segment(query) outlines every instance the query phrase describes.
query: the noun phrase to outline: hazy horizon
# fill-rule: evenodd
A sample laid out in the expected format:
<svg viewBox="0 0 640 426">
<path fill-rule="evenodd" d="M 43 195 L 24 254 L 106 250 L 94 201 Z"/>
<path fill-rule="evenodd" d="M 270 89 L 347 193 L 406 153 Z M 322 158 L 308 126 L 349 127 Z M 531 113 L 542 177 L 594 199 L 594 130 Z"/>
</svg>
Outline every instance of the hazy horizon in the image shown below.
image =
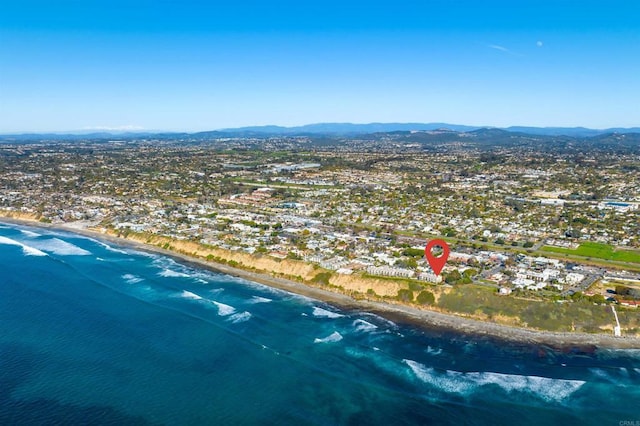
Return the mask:
<svg viewBox="0 0 640 426">
<path fill-rule="evenodd" d="M 604 131 L 611 129 L 624 129 L 637 130 L 640 125 L 632 126 L 616 126 L 604 128 L 597 128 L 586 126 L 532 126 L 515 124 L 506 126 L 478 125 L 462 123 L 426 122 L 422 123 L 414 122 L 325 122 L 319 122 L 317 123 L 305 123 L 300 125 L 286 126 L 275 124 L 264 124 L 233 127 L 213 128 L 207 128 L 190 130 L 178 129 L 153 129 L 122 127 L 102 127 L 75 129 L 59 130 L 46 130 L 38 131 L 28 130 L 6 131 L 0 131 L 0 135 L 57 134 L 62 135 L 66 134 L 73 135 L 77 135 L 99 133 L 121 134 L 152 133 L 187 133 L 191 134 L 203 132 L 215 132 L 234 131 L 242 129 L 246 129 L 266 127 L 276 127 L 284 129 L 292 129 L 300 127 L 324 125 L 348 125 L 359 126 L 380 125 L 389 126 L 395 124 L 404 126 L 409 124 L 424 125 L 435 125 L 440 124 L 444 126 L 477 128 L 478 129 L 499 129 L 508 130 L 514 128 L 529 128 L 542 130 L 549 129 L 582 129 L 595 132 Z M 420 130 L 416 126 L 416 130 Z"/>
</svg>

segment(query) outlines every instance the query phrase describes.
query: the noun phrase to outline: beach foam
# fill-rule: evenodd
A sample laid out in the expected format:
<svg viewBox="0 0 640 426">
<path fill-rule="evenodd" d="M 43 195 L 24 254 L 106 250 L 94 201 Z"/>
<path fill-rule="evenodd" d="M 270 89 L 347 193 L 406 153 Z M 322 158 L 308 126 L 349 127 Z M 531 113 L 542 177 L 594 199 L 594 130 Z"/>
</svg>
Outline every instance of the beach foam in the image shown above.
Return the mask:
<svg viewBox="0 0 640 426">
<path fill-rule="evenodd" d="M 80 247 L 58 238 L 50 238 L 48 239 L 42 239 L 34 240 L 29 244 L 40 250 L 62 256 L 82 256 L 91 255 L 92 253 Z"/>
<path fill-rule="evenodd" d="M 445 375 L 437 374 L 435 369 L 427 367 L 415 361 L 404 359 L 403 362 L 408 365 L 416 377 L 423 382 L 448 393 L 466 394 L 473 388 L 473 384 L 463 379 L 463 373 L 459 373 L 447 371 Z"/>
<path fill-rule="evenodd" d="M 163 269 L 162 271 L 157 274 L 161 276 L 169 278 L 186 278 L 190 277 L 189 275 L 184 273 L 175 271 L 170 269 Z"/>
<path fill-rule="evenodd" d="M 22 247 L 25 254 L 29 256 L 47 256 L 47 254 L 35 248 L 31 247 L 27 245 L 23 245 Z"/>
<path fill-rule="evenodd" d="M 293 293 L 287 292 L 283 290 L 275 289 L 284 296 L 282 300 L 287 301 L 294 301 L 302 305 L 312 306 L 319 301 L 310 297 Z"/>
<path fill-rule="evenodd" d="M 253 304 L 266 303 L 272 302 L 272 299 L 262 297 L 258 296 L 253 296 L 252 298 L 247 301 L 247 303 Z"/>
<path fill-rule="evenodd" d="M 354 325 L 356 331 L 363 332 L 369 332 L 377 329 L 378 327 L 377 326 L 366 321 L 361 319 L 355 319 L 357 320 L 353 321 L 353 327 Z"/>
<path fill-rule="evenodd" d="M 228 316 L 234 314 L 237 310 L 232 306 L 221 303 L 220 302 L 212 301 L 212 303 L 216 305 L 218 309 L 218 314 L 221 316 Z"/>
<path fill-rule="evenodd" d="M 316 338 L 314 339 L 314 343 L 330 343 L 337 342 L 343 339 L 343 336 L 338 332 L 336 331 L 324 338 Z"/>
<path fill-rule="evenodd" d="M 111 252 L 122 254 L 129 254 L 127 251 L 110 246 L 110 245 L 98 240 L 93 239 L 89 239 L 92 241 L 98 244 L 107 250 Z"/>
<path fill-rule="evenodd" d="M 24 235 L 28 237 L 35 238 L 39 237 L 42 235 L 35 232 L 28 230 L 20 229 L 20 232 Z"/>
<path fill-rule="evenodd" d="M 193 300 L 200 300 L 204 299 L 200 296 L 194 293 L 185 290 L 180 293 L 180 297 Z"/>
<path fill-rule="evenodd" d="M 535 376 L 525 376 L 513 375 L 490 372 L 483 372 L 481 373 L 469 373 L 466 375 L 481 385 L 495 384 L 508 391 L 529 392 L 533 393 L 548 401 L 562 401 L 579 389 L 586 382 L 578 380 L 573 380 L 557 379 Z"/>
<path fill-rule="evenodd" d="M 240 323 L 249 320 L 252 316 L 251 312 L 245 311 L 243 312 L 234 314 L 230 316 L 228 320 L 232 322 L 233 323 Z"/>
<path fill-rule="evenodd" d="M 405 359 L 403 361 L 421 381 L 449 393 L 455 393 L 467 395 L 485 386 L 497 386 L 508 393 L 515 392 L 530 393 L 544 400 L 559 402 L 567 398 L 585 384 L 585 381 L 575 380 L 557 379 L 535 376 L 524 376 L 492 372 L 473 372 L 465 373 L 447 370 L 443 373 L 414 361 Z"/>
<path fill-rule="evenodd" d="M 132 274 L 125 274 L 121 276 L 128 284 L 135 284 L 140 282 L 143 281 L 143 278 L 141 278 Z"/>
<path fill-rule="evenodd" d="M 362 312 L 360 315 L 367 317 L 371 317 L 374 318 L 377 323 L 385 324 L 386 326 L 390 328 L 395 329 L 398 327 L 397 324 L 390 320 L 375 314 L 366 312 Z"/>
<path fill-rule="evenodd" d="M 344 315 L 317 307 L 314 307 L 313 311 L 313 315 L 316 317 L 335 318 L 343 317 Z"/>
<path fill-rule="evenodd" d="M 22 243 L 0 235 L 0 244 L 8 245 L 17 246 L 22 248 L 24 254 L 28 256 L 47 256 L 47 254 L 38 249 Z"/>
</svg>

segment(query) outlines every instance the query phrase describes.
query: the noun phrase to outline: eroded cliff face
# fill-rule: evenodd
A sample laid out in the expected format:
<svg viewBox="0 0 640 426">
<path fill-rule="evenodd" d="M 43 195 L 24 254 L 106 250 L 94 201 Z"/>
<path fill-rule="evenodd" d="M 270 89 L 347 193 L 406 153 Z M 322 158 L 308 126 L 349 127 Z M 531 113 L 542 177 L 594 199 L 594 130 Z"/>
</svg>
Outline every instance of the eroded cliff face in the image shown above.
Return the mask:
<svg viewBox="0 0 640 426">
<path fill-rule="evenodd" d="M 399 290 L 407 286 L 402 286 L 398 283 L 389 281 L 385 281 L 373 278 L 365 278 L 355 275 L 340 275 L 336 274 L 331 277 L 330 284 L 350 292 L 355 292 L 365 294 L 370 290 L 373 290 L 377 296 L 393 297 L 397 296 Z"/>
<path fill-rule="evenodd" d="M 146 235 L 131 233 L 126 235 L 126 238 L 132 241 L 166 248 L 181 254 L 214 261 L 237 262 L 238 267 L 277 276 L 293 279 L 301 279 L 308 283 L 313 283 L 314 278 L 320 273 L 328 272 L 303 261 L 288 259 L 278 259 L 265 255 L 254 255 L 246 253 L 205 246 L 195 242 L 174 240 L 167 237 L 152 235 Z M 377 279 L 369 277 L 365 278 L 357 275 L 346 275 L 332 274 L 329 280 L 329 284 L 338 290 L 349 294 L 358 293 L 365 295 L 372 290 L 377 296 L 388 297 L 395 297 L 400 289 L 408 287 L 403 283 Z M 106 231 L 112 235 L 119 235 L 114 231 Z"/>
<path fill-rule="evenodd" d="M 195 242 L 174 240 L 167 237 L 159 236 L 150 236 L 130 233 L 126 237 L 127 239 L 133 241 L 144 244 L 151 244 L 160 247 L 164 247 L 178 253 L 215 261 L 219 259 L 227 262 L 232 261 L 237 262 L 238 266 L 248 269 L 264 272 L 276 275 L 285 275 L 291 277 L 300 277 L 305 280 L 310 280 L 316 275 L 317 271 L 313 266 L 302 261 L 287 259 L 279 259 L 273 258 L 267 255 L 253 255 L 242 252 L 209 247 L 203 245 Z M 107 232 L 112 235 L 118 235 L 116 231 Z"/>
<path fill-rule="evenodd" d="M 23 220 L 32 221 L 36 221 L 41 217 L 35 213 L 31 213 L 21 212 L 10 210 L 0 210 L 0 217 L 4 217 L 6 218 Z"/>
</svg>

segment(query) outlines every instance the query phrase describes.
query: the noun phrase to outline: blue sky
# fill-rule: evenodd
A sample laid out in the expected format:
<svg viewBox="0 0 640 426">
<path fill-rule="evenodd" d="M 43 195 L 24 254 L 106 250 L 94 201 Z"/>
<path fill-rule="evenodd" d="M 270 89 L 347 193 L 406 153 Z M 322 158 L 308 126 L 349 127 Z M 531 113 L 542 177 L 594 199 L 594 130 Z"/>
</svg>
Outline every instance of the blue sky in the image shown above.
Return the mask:
<svg viewBox="0 0 640 426">
<path fill-rule="evenodd" d="M 640 126 L 640 2 L 635 0 L 523 1 L 438 0 L 408 1 L 236 1 L 156 0 L 66 1 L 0 0 L 0 132 L 132 129 L 193 131 L 262 124 L 297 125 L 320 122 L 445 122 L 474 125 L 586 126 L 594 128 Z"/>
</svg>

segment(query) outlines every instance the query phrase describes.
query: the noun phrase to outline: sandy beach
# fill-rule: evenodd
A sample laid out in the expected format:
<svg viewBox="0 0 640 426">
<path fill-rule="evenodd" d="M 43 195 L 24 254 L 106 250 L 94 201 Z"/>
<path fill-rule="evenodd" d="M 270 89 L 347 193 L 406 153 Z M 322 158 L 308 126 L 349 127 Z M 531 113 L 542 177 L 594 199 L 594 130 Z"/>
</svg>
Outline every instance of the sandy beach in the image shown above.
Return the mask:
<svg viewBox="0 0 640 426">
<path fill-rule="evenodd" d="M 401 304 L 355 299 L 347 295 L 262 273 L 254 272 L 186 255 L 154 246 L 90 230 L 80 224 L 48 224 L 26 219 L 0 217 L 0 222 L 69 232 L 92 238 L 106 241 L 138 250 L 164 255 L 193 266 L 227 274 L 325 302 L 345 310 L 370 312 L 398 323 L 410 325 L 432 331 L 452 332 L 460 335 L 481 336 L 526 345 L 542 345 L 564 350 L 575 350 L 592 351 L 597 348 L 640 349 L 640 339 L 632 337 L 615 337 L 611 335 L 578 333 L 560 333 L 534 330 L 515 327 L 467 318 L 452 314 L 446 314 L 416 307 Z"/>
</svg>

